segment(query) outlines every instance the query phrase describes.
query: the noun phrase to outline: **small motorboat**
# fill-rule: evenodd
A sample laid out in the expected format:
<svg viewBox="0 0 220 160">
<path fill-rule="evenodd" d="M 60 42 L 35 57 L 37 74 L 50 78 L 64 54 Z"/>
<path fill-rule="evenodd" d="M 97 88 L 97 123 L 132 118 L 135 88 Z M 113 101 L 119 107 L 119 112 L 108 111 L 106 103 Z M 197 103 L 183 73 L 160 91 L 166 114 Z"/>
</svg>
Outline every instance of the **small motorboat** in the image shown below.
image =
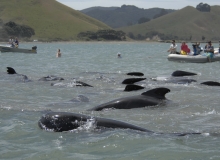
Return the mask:
<svg viewBox="0 0 220 160">
<path fill-rule="evenodd" d="M 11 52 L 26 53 L 37 53 L 37 46 L 34 46 L 30 49 L 24 49 L 20 48 L 12 47 L 8 45 L 0 45 L 0 51 L 3 52 Z"/>
</svg>

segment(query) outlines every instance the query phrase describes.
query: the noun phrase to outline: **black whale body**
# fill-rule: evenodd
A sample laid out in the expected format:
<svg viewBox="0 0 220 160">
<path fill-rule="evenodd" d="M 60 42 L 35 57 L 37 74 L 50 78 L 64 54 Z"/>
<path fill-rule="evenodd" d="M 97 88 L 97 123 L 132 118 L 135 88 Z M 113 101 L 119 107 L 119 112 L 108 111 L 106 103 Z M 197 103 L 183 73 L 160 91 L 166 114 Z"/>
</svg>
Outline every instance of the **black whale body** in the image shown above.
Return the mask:
<svg viewBox="0 0 220 160">
<path fill-rule="evenodd" d="M 178 77 L 189 76 L 193 76 L 198 74 L 195 73 L 186 71 L 176 70 L 178 71 L 174 71 L 172 74 L 173 77 Z"/>
<path fill-rule="evenodd" d="M 136 76 L 144 76 L 144 74 L 140 72 L 130 72 L 125 75 Z"/>
<path fill-rule="evenodd" d="M 126 86 L 124 90 L 124 91 L 128 91 L 127 92 L 140 90 L 146 88 L 138 85 L 133 84 L 129 84 L 127 85 Z"/>
<path fill-rule="evenodd" d="M 124 80 L 123 79 L 122 84 L 133 84 L 137 82 L 139 82 L 147 79 L 145 78 L 129 78 Z"/>
<path fill-rule="evenodd" d="M 97 129 L 108 128 L 117 129 L 130 129 L 148 133 L 152 134 L 156 132 L 154 132 L 141 127 L 124 122 L 111 119 L 95 117 L 93 117 L 81 114 L 74 113 L 60 112 L 49 112 L 41 117 L 41 118 L 38 122 L 38 126 L 42 129 L 49 131 L 59 132 L 70 131 L 76 129 L 81 126 L 86 124 L 87 122 L 92 120 L 94 123 Z M 172 133 L 169 135 L 182 136 L 194 134 L 202 134 L 200 133 Z M 163 133 L 155 133 L 158 134 L 165 134 Z"/>
<path fill-rule="evenodd" d="M 214 86 L 220 86 L 220 83 L 219 82 L 211 81 L 208 81 L 200 83 L 203 85 Z"/>
<path fill-rule="evenodd" d="M 38 124 L 41 129 L 52 130 L 56 132 L 70 131 L 71 130 L 76 129 L 84 124 L 89 120 L 93 119 L 95 120 L 95 124 L 97 127 L 97 128 L 101 127 L 108 128 L 122 128 L 126 129 L 128 128 L 132 129 L 147 132 L 151 132 L 152 134 L 152 131 L 133 125 L 123 122 L 110 119 L 94 117 L 89 116 L 81 114 L 64 112 L 50 112 L 42 116 L 38 123 Z"/>
<path fill-rule="evenodd" d="M 90 109 L 87 110 L 90 111 L 100 111 L 104 109 L 108 109 L 112 108 L 117 109 L 125 109 L 140 108 L 148 106 L 152 106 L 160 104 L 162 101 L 166 99 L 165 96 L 166 93 L 170 92 L 170 90 L 166 88 L 156 88 L 145 92 L 140 95 L 133 96 L 127 97 L 122 98 L 111 101 L 107 103 L 105 103 Z"/>
</svg>

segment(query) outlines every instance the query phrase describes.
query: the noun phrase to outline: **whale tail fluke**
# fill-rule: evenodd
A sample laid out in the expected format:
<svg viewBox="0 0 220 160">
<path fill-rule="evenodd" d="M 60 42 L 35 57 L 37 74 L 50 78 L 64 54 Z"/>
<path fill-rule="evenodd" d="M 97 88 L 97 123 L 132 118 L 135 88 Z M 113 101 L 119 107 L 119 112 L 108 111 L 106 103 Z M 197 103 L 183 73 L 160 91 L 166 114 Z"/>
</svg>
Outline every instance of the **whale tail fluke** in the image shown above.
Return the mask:
<svg viewBox="0 0 220 160">
<path fill-rule="evenodd" d="M 189 76 L 193 76 L 198 74 L 190 72 L 178 70 L 174 72 L 173 71 L 172 76 L 176 77 Z"/>
<path fill-rule="evenodd" d="M 166 88 L 157 88 L 150 90 L 143 93 L 141 95 L 153 97 L 160 99 L 166 99 L 165 96 L 169 91 L 170 93 L 170 89 Z"/>
<path fill-rule="evenodd" d="M 15 70 L 13 68 L 9 67 L 7 67 L 7 73 L 10 74 L 17 74 Z"/>
</svg>

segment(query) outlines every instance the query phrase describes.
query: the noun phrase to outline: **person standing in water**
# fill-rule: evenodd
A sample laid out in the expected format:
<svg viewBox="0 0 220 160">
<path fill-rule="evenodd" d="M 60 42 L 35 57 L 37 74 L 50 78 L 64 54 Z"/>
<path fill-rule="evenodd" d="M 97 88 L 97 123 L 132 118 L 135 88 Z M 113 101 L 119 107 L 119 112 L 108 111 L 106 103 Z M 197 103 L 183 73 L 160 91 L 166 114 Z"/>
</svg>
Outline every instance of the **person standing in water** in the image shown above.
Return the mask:
<svg viewBox="0 0 220 160">
<path fill-rule="evenodd" d="M 59 48 L 58 51 L 56 55 L 56 57 L 61 57 L 61 53 Z"/>
</svg>

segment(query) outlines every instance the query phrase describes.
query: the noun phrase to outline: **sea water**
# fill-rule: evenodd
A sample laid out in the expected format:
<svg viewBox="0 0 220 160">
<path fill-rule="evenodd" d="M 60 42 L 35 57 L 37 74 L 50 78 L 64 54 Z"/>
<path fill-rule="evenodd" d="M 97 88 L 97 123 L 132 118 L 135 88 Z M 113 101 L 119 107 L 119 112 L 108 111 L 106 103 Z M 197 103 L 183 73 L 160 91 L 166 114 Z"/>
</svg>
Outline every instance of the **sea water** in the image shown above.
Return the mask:
<svg viewBox="0 0 220 160">
<path fill-rule="evenodd" d="M 219 148 L 220 144 L 220 93 L 220 87 L 203 86 L 199 83 L 206 81 L 220 81 L 220 62 L 199 64 L 171 62 L 167 60 L 169 44 L 165 43 L 110 42 L 84 42 L 50 43 L 33 42 L 20 44 L 20 48 L 30 48 L 35 45 L 37 46 L 37 54 L 12 53 L 0 53 L 0 159 L 11 159 L 15 160 L 22 159 L 34 160 L 47 159 L 110 160 L 114 159 L 121 160 L 149 160 L 204 159 L 219 160 L 220 156 Z M 167 133 L 182 132 L 201 132 L 206 134 L 200 135 L 190 135 L 181 137 L 166 135 L 151 135 L 127 129 L 115 129 L 97 130 L 91 129 L 93 124 L 88 124 L 87 129 L 83 129 L 72 132 L 55 133 L 42 130 L 38 127 L 38 119 L 49 110 L 78 113 L 123 121 L 157 132 Z M 124 110 L 110 110 L 90 112 L 86 110 L 103 103 L 122 97 L 138 95 L 143 92 L 158 87 L 165 87 L 171 90 L 166 96 L 167 103 L 152 107 Z M 151 78 L 169 76 L 176 70 L 183 70 L 197 73 L 199 75 L 192 77 L 198 82 L 189 84 L 176 84 L 152 81 Z M 132 77 L 125 74 L 129 72 L 142 72 L 147 79 L 139 84 L 146 88 L 140 91 L 128 92 L 123 91 L 124 87 L 121 83 L 124 79 Z M 30 80 L 29 82 L 23 81 L 21 77 L 6 74 L 6 67 L 13 67 L 17 73 L 26 75 Z M 49 75 L 59 76 L 66 80 L 60 82 L 50 82 L 38 81 L 39 79 Z M 75 80 L 84 82 L 94 87 L 78 87 L 71 85 Z M 80 95 L 86 97 L 90 101 L 69 101 Z M 57 49 L 60 49 L 62 54 L 61 58 L 56 58 Z M 65 85 L 51 85 L 51 83 L 61 83 Z M 121 58 L 116 57 L 121 52 Z M 213 45 L 217 47 L 218 43 Z"/>
</svg>

